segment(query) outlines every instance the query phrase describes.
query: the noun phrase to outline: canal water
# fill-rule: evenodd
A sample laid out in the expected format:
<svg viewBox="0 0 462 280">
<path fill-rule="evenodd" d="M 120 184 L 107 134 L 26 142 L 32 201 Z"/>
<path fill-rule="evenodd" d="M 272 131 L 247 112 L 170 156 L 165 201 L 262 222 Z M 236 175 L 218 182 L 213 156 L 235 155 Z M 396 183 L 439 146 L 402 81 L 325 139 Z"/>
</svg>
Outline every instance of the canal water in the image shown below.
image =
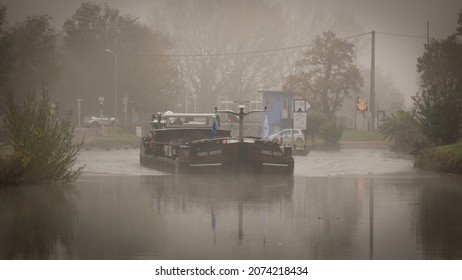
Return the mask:
<svg viewBox="0 0 462 280">
<path fill-rule="evenodd" d="M 95 150 L 82 152 L 78 164 L 86 164 L 85 173 L 72 185 L 43 185 L 9 186 L 0 188 L 0 259 L 278 259 L 319 259 L 324 260 L 343 259 L 462 259 L 462 176 L 421 172 L 412 168 L 412 158 L 384 150 L 344 149 L 338 152 L 313 151 L 307 157 L 296 157 L 295 176 L 289 177 L 259 176 L 255 177 L 175 176 L 140 167 L 137 150 Z"/>
</svg>

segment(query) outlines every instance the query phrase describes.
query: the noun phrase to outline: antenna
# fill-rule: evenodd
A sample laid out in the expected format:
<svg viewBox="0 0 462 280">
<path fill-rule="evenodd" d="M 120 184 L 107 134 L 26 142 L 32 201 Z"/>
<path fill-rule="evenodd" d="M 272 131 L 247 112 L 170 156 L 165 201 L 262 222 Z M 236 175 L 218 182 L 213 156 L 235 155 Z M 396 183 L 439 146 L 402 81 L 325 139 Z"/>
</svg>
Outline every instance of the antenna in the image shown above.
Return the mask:
<svg viewBox="0 0 462 280">
<path fill-rule="evenodd" d="M 229 113 L 239 117 L 239 141 L 243 142 L 244 136 L 244 117 L 252 113 L 262 112 L 266 112 L 267 107 L 265 106 L 264 110 L 252 110 L 248 112 L 245 112 L 245 107 L 244 103 L 246 103 L 246 101 L 238 101 L 234 103 L 239 103 L 238 107 L 239 111 L 240 112 L 235 112 L 231 110 L 218 110 L 217 106 L 216 108 L 215 106 L 215 113 Z M 250 102 L 251 101 L 247 102 L 250 103 Z"/>
</svg>

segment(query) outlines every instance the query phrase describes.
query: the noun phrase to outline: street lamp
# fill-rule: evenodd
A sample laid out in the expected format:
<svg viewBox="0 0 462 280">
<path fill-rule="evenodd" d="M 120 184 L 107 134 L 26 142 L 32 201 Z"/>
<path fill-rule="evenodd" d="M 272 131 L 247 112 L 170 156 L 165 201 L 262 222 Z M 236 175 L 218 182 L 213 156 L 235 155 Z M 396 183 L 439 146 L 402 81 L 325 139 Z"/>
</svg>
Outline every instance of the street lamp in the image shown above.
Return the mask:
<svg viewBox="0 0 462 280">
<path fill-rule="evenodd" d="M 118 71 L 118 63 L 116 54 L 109 49 L 106 49 L 106 52 L 111 53 L 109 54 L 113 55 L 115 62 L 115 79 L 114 86 L 115 90 L 114 97 L 114 116 L 115 120 L 117 118 L 116 114 L 117 110 L 117 89 Z"/>
<path fill-rule="evenodd" d="M 80 123 L 81 117 L 81 103 L 82 99 L 76 99 L 76 100 L 78 104 L 78 127 L 82 126 L 81 125 L 81 121 Z"/>
</svg>

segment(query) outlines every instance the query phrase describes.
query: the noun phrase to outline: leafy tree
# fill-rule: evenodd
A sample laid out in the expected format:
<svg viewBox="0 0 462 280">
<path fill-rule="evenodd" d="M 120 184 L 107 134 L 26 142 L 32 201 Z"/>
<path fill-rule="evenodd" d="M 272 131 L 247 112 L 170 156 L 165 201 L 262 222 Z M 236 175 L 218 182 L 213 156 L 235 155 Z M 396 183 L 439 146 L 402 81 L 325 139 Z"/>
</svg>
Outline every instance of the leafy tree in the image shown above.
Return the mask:
<svg viewBox="0 0 462 280">
<path fill-rule="evenodd" d="M 7 6 L 5 4 L 1 3 L 0 4 L 0 33 L 1 35 L 4 31 L 3 29 L 7 22 Z"/>
<path fill-rule="evenodd" d="M 417 69 L 420 76 L 420 91 L 417 95 L 413 97 L 415 109 L 423 134 L 431 140 L 436 145 L 450 144 L 459 141 L 462 135 L 462 44 L 460 40 L 460 34 L 456 33 L 443 40 L 432 40 L 430 44 L 426 45 L 424 54 L 418 60 Z M 462 11 L 459 17 L 459 31 L 462 25 Z"/>
<path fill-rule="evenodd" d="M 6 63 L 1 68 L 1 72 L 0 85 L 4 92 L 15 92 L 19 100 L 21 93 L 31 92 L 40 87 L 43 82 L 51 83 L 56 78 L 59 71 L 56 58 L 56 50 L 55 45 L 56 33 L 52 25 L 52 19 L 47 15 L 41 15 L 37 16 L 28 16 L 26 20 L 6 29 L 1 37 L 1 54 L 5 59 Z"/>
<path fill-rule="evenodd" d="M 306 133 L 311 135 L 311 139 L 314 144 L 315 138 L 315 134 L 319 134 L 321 131 L 322 124 L 323 124 L 326 118 L 326 117 L 323 113 L 314 111 L 315 110 L 311 110 L 307 113 L 306 128 L 307 126 Z"/>
<path fill-rule="evenodd" d="M 326 115 L 329 122 L 335 121 L 335 113 L 341 107 L 346 96 L 355 91 L 358 92 L 363 83 L 363 80 L 358 69 L 353 62 L 354 49 L 352 44 L 337 38 L 335 34 L 329 31 L 323 33 L 323 36 L 317 36 L 312 47 L 305 52 L 302 58 L 296 63 L 304 70 L 298 74 L 289 76 L 284 86 L 284 91 L 294 92 L 306 98 L 310 101 L 314 108 L 321 108 L 322 112 Z"/>
<path fill-rule="evenodd" d="M 409 111 L 399 110 L 395 114 L 386 117 L 379 131 L 384 137 L 387 141 L 393 143 L 393 147 L 397 150 L 406 151 L 414 149 L 421 145 L 423 142 L 419 128 L 418 122 L 415 118 L 413 113 Z"/>
<path fill-rule="evenodd" d="M 62 119 L 57 108 L 51 112 L 47 89 L 43 88 L 40 93 L 40 99 L 37 103 L 33 94 L 29 94 L 21 105 L 17 105 L 10 94 L 6 99 L 6 112 L 4 120 L 8 143 L 12 151 L 0 165 L 0 183 L 32 183 L 55 182 L 74 182 L 81 173 L 83 167 L 74 168 L 81 144 L 73 144 L 74 128 L 69 120 L 70 115 Z"/>
<path fill-rule="evenodd" d="M 6 37 L 7 31 L 7 8 L 5 4 L 0 3 L 0 61 L 3 63 L 0 63 L 0 90 L 7 80 L 7 76 L 11 66 L 10 57 L 8 50 L 9 48 L 9 44 Z"/>
<path fill-rule="evenodd" d="M 342 137 L 343 133 L 343 129 L 344 129 L 342 125 L 338 125 L 334 123 L 329 123 L 321 127 L 321 133 L 323 137 L 324 141 L 324 145 L 328 147 L 334 147 L 338 146 L 338 142 Z"/>
<path fill-rule="evenodd" d="M 142 109 L 150 113 L 178 104 L 177 93 L 181 91 L 181 83 L 177 72 L 164 55 L 170 46 L 168 42 L 160 33 L 156 33 L 138 21 L 137 17 L 121 15 L 119 11 L 108 6 L 107 4 L 103 6 L 92 3 L 83 3 L 70 18 L 65 21 L 63 28 L 65 41 L 64 46 L 65 51 L 62 62 L 66 69 L 62 81 L 61 88 L 67 101 L 74 103 L 75 98 L 84 98 L 83 113 L 98 112 L 98 97 L 105 97 L 104 109 L 112 114 L 114 106 L 114 87 L 115 75 L 114 71 L 117 67 L 118 75 L 117 82 L 118 116 L 122 110 L 122 98 L 127 94 L 129 100 L 136 101 Z M 108 48 L 112 53 L 107 52 Z"/>
</svg>

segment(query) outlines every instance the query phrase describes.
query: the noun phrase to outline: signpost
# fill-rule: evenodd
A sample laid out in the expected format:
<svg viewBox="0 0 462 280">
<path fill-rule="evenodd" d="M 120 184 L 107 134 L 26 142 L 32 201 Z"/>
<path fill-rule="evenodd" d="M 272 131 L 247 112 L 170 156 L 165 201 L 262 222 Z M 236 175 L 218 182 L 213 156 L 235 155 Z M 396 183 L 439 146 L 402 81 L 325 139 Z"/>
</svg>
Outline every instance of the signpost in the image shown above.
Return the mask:
<svg viewBox="0 0 462 280">
<path fill-rule="evenodd" d="M 311 108 L 311 104 L 307 101 L 304 99 L 294 99 L 294 113 L 297 112 L 306 112 Z"/>
<path fill-rule="evenodd" d="M 306 129 L 306 119 L 307 113 L 305 112 L 294 112 L 293 117 L 293 129 Z"/>
<path fill-rule="evenodd" d="M 127 124 L 127 113 L 128 97 L 126 93 L 124 97 L 123 96 L 122 102 L 124 106 L 124 123 L 126 127 Z"/>
<path fill-rule="evenodd" d="M 306 130 L 307 126 L 306 120 L 307 116 L 307 112 L 311 107 L 311 105 L 307 100 L 303 99 L 294 99 L 293 124 L 293 129 L 298 129 Z M 304 146 L 306 150 L 306 133 L 304 133 L 304 141 L 305 145 Z M 293 140 L 293 135 L 292 133 L 292 138 Z"/>
<path fill-rule="evenodd" d="M 306 112 L 311 108 L 311 104 L 307 101 L 304 99 L 294 99 L 294 103 L 293 122 L 293 128 L 296 129 L 306 129 L 306 118 L 307 114 Z"/>
<path fill-rule="evenodd" d="M 104 97 L 100 97 L 98 98 L 100 110 L 100 114 L 101 118 L 103 115 L 103 113 L 104 99 L 105 101 Z"/>
</svg>

